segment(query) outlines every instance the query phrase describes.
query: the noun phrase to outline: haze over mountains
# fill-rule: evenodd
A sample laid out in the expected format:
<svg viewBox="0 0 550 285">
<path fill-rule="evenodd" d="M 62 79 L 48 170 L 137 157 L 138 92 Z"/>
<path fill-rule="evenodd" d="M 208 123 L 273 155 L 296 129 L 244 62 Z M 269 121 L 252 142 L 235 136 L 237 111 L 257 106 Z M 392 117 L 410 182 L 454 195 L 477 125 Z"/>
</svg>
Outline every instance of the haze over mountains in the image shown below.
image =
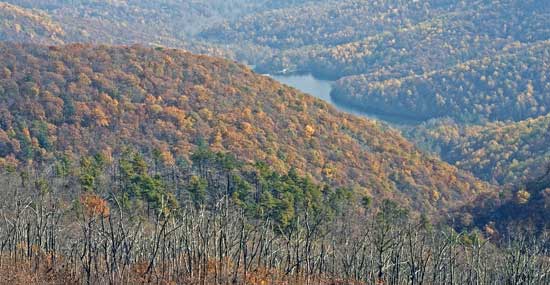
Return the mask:
<svg viewBox="0 0 550 285">
<path fill-rule="evenodd" d="M 550 11 L 543 1 L 473 1 L 249 1 L 147 1 L 73 1 L 66 3 L 51 1 L 10 1 L 2 7 L 6 12 L 24 15 L 20 17 L 6 17 L 3 39 L 44 43 L 77 42 L 160 45 L 184 48 L 196 52 L 233 58 L 254 65 L 260 72 L 304 72 L 339 80 L 333 93 L 335 100 L 369 111 L 398 116 L 407 113 L 407 117 L 419 120 L 448 116 L 458 120 L 472 123 L 488 121 L 521 120 L 546 114 L 549 102 L 546 82 Z M 16 34 L 9 31 L 18 27 L 29 27 Z M 20 25 L 19 21 L 34 22 L 35 26 L 27 24 Z"/>
<path fill-rule="evenodd" d="M 20 269 L 39 282 L 46 279 L 59 283 L 152 283 L 156 282 L 261 284 L 294 281 L 299 284 L 447 284 L 451 279 L 462 284 L 548 284 L 549 276 L 547 228 L 550 200 L 550 5 L 541 0 L 438 0 L 416 1 L 392 0 L 269 0 L 69 1 L 11 0 L 0 2 L 0 187 L 0 211 L 7 219 L 0 223 L 0 260 L 6 254 L 15 263 L 0 264 L 0 273 L 18 270 L 16 262 L 24 256 L 28 263 Z M 333 81 L 331 99 L 346 109 L 377 115 L 375 120 L 344 113 L 326 102 L 257 73 L 287 76 L 304 74 Z M 0 282 L 33 283 L 21 275 Z M 65 256 L 61 266 L 41 255 Z"/>
<path fill-rule="evenodd" d="M 332 94 L 333 100 L 354 108 L 413 121 L 450 117 L 459 127 L 441 123 L 433 123 L 408 131 L 407 135 L 422 146 L 426 146 L 425 132 L 434 133 L 425 126 L 438 125 L 447 133 L 456 128 L 476 131 L 464 131 L 477 134 L 479 130 L 507 124 L 498 122 L 519 121 L 546 115 L 550 104 L 547 75 L 549 47 L 549 8 L 541 1 L 473 1 L 265 1 L 117 1 L 15 1 L 2 1 L 2 40 L 55 45 L 76 42 L 119 44 L 135 44 L 184 48 L 196 52 L 236 59 L 253 65 L 261 72 L 305 72 L 319 76 L 337 79 Z M 447 140 L 441 158 L 492 183 L 518 184 L 518 180 L 531 179 L 547 158 L 543 151 L 515 147 L 477 163 L 470 148 L 454 140 Z M 308 169 L 314 177 L 321 177 L 328 166 L 329 161 L 313 161 L 318 165 Z M 515 158 L 534 157 L 536 153 L 543 157 L 519 162 L 527 172 L 519 175 Z M 312 161 L 310 157 L 293 162 L 302 166 Z M 270 158 L 277 166 L 285 163 L 279 158 Z M 314 118 L 307 122 L 300 122 L 302 128 L 318 120 Z M 359 167 L 353 177 L 364 180 Z M 452 151 L 448 143 L 464 151 Z M 541 132 L 546 128 L 542 123 L 537 125 Z M 367 134 L 371 127 L 361 126 Z M 523 129 L 524 123 L 518 123 L 516 128 Z M 265 147 L 262 143 L 256 142 L 255 146 Z M 489 121 L 497 124 L 485 127 Z M 362 188 L 370 183 L 360 182 Z"/>
</svg>

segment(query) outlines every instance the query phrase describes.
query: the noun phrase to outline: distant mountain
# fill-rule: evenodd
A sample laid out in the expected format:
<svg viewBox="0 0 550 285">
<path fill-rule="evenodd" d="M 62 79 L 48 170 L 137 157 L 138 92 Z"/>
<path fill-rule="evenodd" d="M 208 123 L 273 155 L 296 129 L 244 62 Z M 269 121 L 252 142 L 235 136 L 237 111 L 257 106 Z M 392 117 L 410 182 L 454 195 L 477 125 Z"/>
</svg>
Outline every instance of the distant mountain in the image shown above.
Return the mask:
<svg viewBox="0 0 550 285">
<path fill-rule="evenodd" d="M 514 123 L 492 123 L 480 126 L 463 126 L 451 120 L 436 120 L 428 122 L 411 130 L 407 131 L 407 136 L 419 146 L 433 153 L 437 153 L 444 160 L 460 168 L 471 172 L 478 177 L 491 182 L 505 184 L 520 184 L 533 179 L 542 175 L 543 167 L 550 162 L 550 116 L 543 116 L 535 119 L 530 119 Z"/>
<path fill-rule="evenodd" d="M 298 45 L 279 47 L 280 53 L 275 57 L 258 64 L 261 68 L 276 70 L 282 68 L 295 69 L 325 77 L 338 78 L 345 76 L 362 74 L 390 76 L 394 78 L 436 70 L 469 60 L 497 54 L 508 45 L 520 43 L 532 43 L 548 39 L 550 24 L 548 17 L 549 9 L 540 1 L 434 1 L 371 1 L 357 4 L 362 1 L 344 1 L 339 4 L 327 4 L 318 8 L 312 7 L 295 12 L 306 16 L 291 18 L 304 23 L 274 25 L 274 23 L 285 23 L 285 17 L 292 15 L 292 11 L 276 11 L 277 17 L 273 18 L 258 16 L 257 21 L 246 25 L 243 21 L 233 24 L 241 29 L 242 34 L 225 26 L 218 28 L 217 32 L 221 37 L 226 33 L 234 39 L 240 39 L 243 43 L 250 39 L 254 40 L 254 27 L 263 28 L 260 39 L 270 39 L 275 43 L 283 42 L 301 32 L 316 40 Z M 335 25 L 325 25 L 332 34 L 314 29 L 304 29 L 308 25 L 316 25 L 316 18 Z M 276 28 L 284 30 L 269 38 L 269 32 Z M 340 35 L 347 35 L 346 39 L 339 42 L 333 41 Z M 289 42 L 299 42 L 293 38 Z M 259 24 L 263 21 L 272 21 L 267 23 Z"/>
<path fill-rule="evenodd" d="M 504 121 L 509 120 L 517 121 L 548 114 L 550 107 L 550 87 L 548 83 L 550 72 L 550 40 L 526 46 L 519 46 L 500 54 L 457 64 L 450 68 L 417 75 L 379 80 L 363 75 L 343 78 L 336 83 L 333 96 L 337 100 L 387 114 L 400 115 L 404 114 L 408 117 L 421 120 L 449 116 L 460 122 Z"/>
<path fill-rule="evenodd" d="M 429 9 L 430 5 L 416 1 L 365 1 L 345 0 L 341 1 L 325 0 L 313 2 L 297 7 L 291 7 L 265 11 L 216 25 L 200 33 L 199 36 L 207 40 L 225 42 L 241 42 L 255 44 L 283 50 L 308 46 L 332 46 L 358 40 L 382 32 L 386 29 L 395 30 L 402 26 L 428 19 L 430 13 Z"/>
<path fill-rule="evenodd" d="M 45 13 L 30 9 L 26 9 L 13 5 L 1 2 L 0 3 L 0 41 L 34 42 L 40 44 L 62 44 L 65 33 L 61 26 L 53 20 Z"/>
<path fill-rule="evenodd" d="M 223 1 L 219 0 L 185 1 L 170 0 L 166 1 L 155 0 L 149 1 L 73 1 L 55 0 L 51 1 L 35 0 L 9 0 L 4 2 L 15 9 L 31 11 L 50 18 L 64 31 L 63 36 L 57 35 L 60 40 L 66 43 L 84 43 L 122 45 L 138 44 L 152 46 L 162 46 L 185 49 L 197 53 L 229 58 L 247 59 L 245 61 L 258 61 L 254 58 L 263 58 L 272 53 L 268 48 L 235 44 L 206 42 L 194 36 L 200 32 L 223 21 L 237 19 L 246 15 L 258 13 L 269 10 L 300 6 L 314 0 L 235 0 Z M 19 42 L 48 44 L 59 44 L 60 42 L 43 41 L 30 37 L 25 38 L 21 37 L 8 37 L 2 40 Z M 10 10 L 6 14 L 8 18 L 15 17 Z M 31 24 L 22 30 L 30 29 L 36 24 Z"/>
<path fill-rule="evenodd" d="M 38 10 L 48 15 L 60 24 L 66 32 L 67 42 L 83 42 L 117 44 L 148 44 L 163 45 L 175 47 L 188 45 L 193 35 L 221 21 L 235 19 L 241 16 L 266 10 L 294 6 L 306 1 L 285 0 L 281 1 L 263 0 L 229 0 L 179 1 L 175 0 L 163 1 L 156 0 L 148 1 L 71 1 L 55 0 L 51 1 L 33 0 L 9 0 L 3 1 L 29 9 Z"/>
<path fill-rule="evenodd" d="M 459 204 L 480 192 L 491 190 L 490 186 L 435 158 L 425 156 L 398 133 L 379 123 L 341 113 L 324 102 L 285 86 L 235 63 L 175 50 L 157 48 L 72 45 L 57 47 L 9 44 L 3 43 L 0 48 L 3 59 L 0 63 L 0 142 L 3 160 L 42 161 L 64 154 L 81 155 L 97 153 L 117 153 L 123 146 L 132 146 L 147 153 L 157 148 L 178 159 L 190 159 L 184 156 L 204 142 L 214 150 L 228 152 L 245 161 L 264 161 L 280 172 L 295 168 L 299 174 L 311 176 L 317 181 L 336 186 L 346 186 L 376 198 L 392 198 L 412 207 L 429 211 Z"/>
<path fill-rule="evenodd" d="M 449 115 L 460 121 L 507 120 L 518 120 L 547 114 L 546 84 L 535 86 L 547 79 L 537 75 L 546 73 L 548 44 L 550 37 L 550 9 L 545 1 L 534 0 L 478 1 L 471 0 L 463 1 L 351 1 L 329 1 L 293 8 L 268 11 L 209 28 L 198 35 L 209 42 L 234 43 L 269 49 L 271 55 L 256 60 L 256 68 L 262 72 L 288 72 L 311 73 L 319 77 L 339 79 L 333 97 L 343 103 L 381 114 L 403 115 L 420 120 Z M 533 98 L 523 98 L 529 81 L 534 85 Z M 523 70 L 524 66 L 533 66 L 532 70 Z"/>
<path fill-rule="evenodd" d="M 232 0 L 180 1 L 72 1 L 8 0 L 10 10 L 20 10 L 35 14 L 56 23 L 59 32 L 32 32 L 52 40 L 44 41 L 32 36 L 6 37 L 10 41 L 50 44 L 80 42 L 99 44 L 163 46 L 181 48 L 197 53 L 234 59 L 253 65 L 257 71 L 269 73 L 286 72 L 312 73 L 317 76 L 338 79 L 333 95 L 335 100 L 367 111 L 419 120 L 448 116 L 462 122 L 479 122 L 503 120 L 521 120 L 547 114 L 548 104 L 546 79 L 550 31 L 550 9 L 543 0 L 461 1 L 436 0 L 422 1 L 388 0 L 380 1 L 333 0 L 311 1 Z M 19 30 L 31 32 L 33 23 L 23 24 Z"/>
</svg>

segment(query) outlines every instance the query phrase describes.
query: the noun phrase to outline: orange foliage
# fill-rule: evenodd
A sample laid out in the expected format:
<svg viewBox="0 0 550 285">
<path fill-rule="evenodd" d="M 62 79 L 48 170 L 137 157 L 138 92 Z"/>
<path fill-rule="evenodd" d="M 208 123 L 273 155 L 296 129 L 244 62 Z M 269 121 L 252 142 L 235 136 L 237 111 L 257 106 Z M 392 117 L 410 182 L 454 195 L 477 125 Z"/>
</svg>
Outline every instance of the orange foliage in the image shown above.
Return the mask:
<svg viewBox="0 0 550 285">
<path fill-rule="evenodd" d="M 434 201 L 431 190 L 437 190 L 442 196 L 428 211 L 467 199 L 477 192 L 486 190 L 488 186 L 446 164 L 424 155 L 398 133 L 370 120 L 362 119 L 336 111 L 324 102 L 296 91 L 229 61 L 194 55 L 181 51 L 169 49 L 161 50 L 139 47 L 97 47 L 85 45 L 69 45 L 51 49 L 40 46 L 0 43 L 4 55 L 0 65 L 0 70 L 15 66 L 11 77 L 23 82 L 24 74 L 32 73 L 40 83 L 40 94 L 49 91 L 48 97 L 57 98 L 63 101 L 62 112 L 39 112 L 44 102 L 27 95 L 0 97 L 0 115 L 21 120 L 32 130 L 16 130 L 14 134 L 25 132 L 26 141 L 15 135 L 8 135 L 12 147 L 6 154 L 24 158 L 25 144 L 33 140 L 37 146 L 49 141 L 49 151 L 27 151 L 26 155 L 48 155 L 58 152 L 68 151 L 77 155 L 89 155 L 110 147 L 113 154 L 128 146 L 144 149 L 154 146 L 165 146 L 164 162 L 170 164 L 177 158 L 188 159 L 200 139 L 205 140 L 217 151 L 231 152 L 241 161 L 265 161 L 282 172 L 294 167 L 298 173 L 309 174 L 316 182 L 328 180 L 331 186 L 355 186 L 370 190 L 381 199 L 397 193 L 403 194 L 402 201 Z M 71 82 L 69 74 L 81 74 L 93 79 L 95 83 L 88 86 Z M 48 131 L 40 133 L 31 128 L 36 120 L 42 120 L 48 127 Z M 227 96 L 227 88 L 238 90 L 239 96 Z M 0 81 L 0 88 L 9 89 L 13 82 Z M 35 105 L 38 112 L 28 113 L 28 105 Z M 419 202 L 414 208 L 424 208 L 427 203 Z M 440 181 L 457 181 L 448 186 Z M 101 65 L 101 69 L 91 68 L 97 64 Z M 166 76 L 167 69 L 174 76 Z M 56 69 L 63 65 L 62 73 Z M 52 81 L 57 87 L 50 89 Z M 61 60 L 52 61 L 52 56 Z"/>
<path fill-rule="evenodd" d="M 84 212 L 87 216 L 91 218 L 98 217 L 108 217 L 110 213 L 108 202 L 102 198 L 94 194 L 85 194 L 80 197 L 80 202 L 84 208 Z"/>
</svg>

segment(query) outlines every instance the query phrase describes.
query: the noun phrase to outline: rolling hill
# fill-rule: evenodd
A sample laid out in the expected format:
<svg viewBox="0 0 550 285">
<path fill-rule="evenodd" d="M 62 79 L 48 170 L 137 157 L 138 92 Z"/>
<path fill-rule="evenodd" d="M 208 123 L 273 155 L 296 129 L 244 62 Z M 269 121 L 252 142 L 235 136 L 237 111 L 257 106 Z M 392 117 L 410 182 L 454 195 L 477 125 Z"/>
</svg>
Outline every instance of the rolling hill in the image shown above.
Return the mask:
<svg viewBox="0 0 550 285">
<path fill-rule="evenodd" d="M 209 42 L 232 43 L 268 48 L 272 54 L 255 62 L 257 70 L 266 73 L 311 73 L 321 78 L 339 79 L 332 97 L 342 103 L 376 113 L 395 115 L 407 114 L 412 119 L 424 120 L 448 115 L 459 121 L 473 122 L 488 120 L 520 120 L 547 114 L 545 78 L 537 75 L 546 74 L 550 11 L 543 1 L 473 1 L 433 1 L 323 1 L 317 5 L 305 5 L 298 8 L 278 9 L 257 14 L 206 29 L 198 36 Z M 529 82 L 537 86 L 532 98 L 524 98 Z M 532 70 L 524 70 L 526 66 L 533 66 Z"/>
<path fill-rule="evenodd" d="M 150 1 L 66 1 L 56 0 L 52 1 L 30 0 L 8 0 L 12 7 L 18 7 L 22 9 L 31 9 L 46 14 L 60 24 L 66 32 L 66 42 L 82 42 L 112 44 L 143 44 L 162 45 L 174 47 L 191 47 L 192 36 L 206 28 L 225 20 L 231 20 L 242 16 L 267 10 L 299 5 L 302 1 L 287 0 L 281 1 L 264 0 L 260 1 L 248 0 L 233 0 L 225 1 L 217 0 L 195 1 L 160 1 L 156 0 Z M 201 48 L 202 43 L 195 43 L 198 47 Z"/>
<path fill-rule="evenodd" d="M 405 114 L 409 117 L 420 120 L 449 116 L 457 121 L 473 123 L 488 121 L 518 121 L 548 114 L 550 107 L 549 86 L 547 76 L 550 70 L 550 42 L 544 41 L 530 46 L 515 48 L 497 55 L 460 63 L 452 67 L 419 75 L 412 75 L 396 79 L 392 78 L 378 81 L 363 75 L 344 78 L 337 82 L 332 95 L 337 100 L 388 114 Z"/>
<path fill-rule="evenodd" d="M 0 2 L 0 41 L 33 42 L 39 44 L 62 44 L 64 35 L 65 35 L 63 28 L 49 17 L 46 13 L 34 10 L 22 8 L 18 6 Z"/>
<path fill-rule="evenodd" d="M 540 238 L 545 235 L 550 223 L 548 218 L 550 206 L 550 168 L 546 165 L 540 165 L 540 175 L 534 178 L 531 178 L 522 185 L 519 185 L 509 191 L 498 193 L 494 193 L 487 195 L 480 195 L 475 201 L 458 209 L 454 212 L 455 222 L 455 226 L 460 229 L 472 229 L 474 228 L 483 229 L 491 239 L 496 240 L 500 238 L 507 237 L 517 234 L 518 230 L 530 233 L 531 237 Z"/>
<path fill-rule="evenodd" d="M 503 184 L 520 184 L 542 176 L 543 166 L 550 163 L 550 152 L 548 148 L 550 144 L 550 116 L 543 116 L 534 119 L 530 119 L 514 123 L 505 123 L 499 122 L 475 126 L 464 126 L 448 119 L 430 121 L 407 132 L 407 136 L 418 145 L 433 153 L 437 153 L 444 160 L 459 168 L 472 172 L 475 176 L 491 182 Z"/>
<path fill-rule="evenodd" d="M 0 2 L 0 253 L 0 283 L 29 284 L 132 284 L 136 283 L 217 284 L 445 284 L 549 284 L 550 261 L 548 257 L 550 200 L 550 70 L 550 6 L 543 0 L 150 0 L 10 0 Z M 376 121 L 347 114 L 323 101 L 255 72 L 313 76 L 334 79 L 332 101 L 378 114 Z M 381 120 L 396 122 L 395 129 Z"/>
<path fill-rule="evenodd" d="M 230 152 L 243 161 L 265 161 L 276 170 L 287 171 L 293 167 L 300 175 L 308 175 L 316 181 L 338 186 L 346 186 L 376 198 L 392 198 L 417 209 L 431 210 L 457 204 L 491 188 L 486 184 L 433 157 L 427 157 L 398 133 L 379 123 L 340 113 L 326 103 L 259 75 L 233 62 L 162 48 L 92 46 L 79 44 L 56 47 L 2 43 L 0 49 L 2 56 L 0 90 L 0 137 L 3 161 L 45 161 L 59 155 L 68 154 L 77 156 L 98 153 L 112 154 L 129 145 L 147 153 L 158 149 L 177 159 L 183 159 L 199 145 L 206 142 L 214 151 Z"/>
</svg>

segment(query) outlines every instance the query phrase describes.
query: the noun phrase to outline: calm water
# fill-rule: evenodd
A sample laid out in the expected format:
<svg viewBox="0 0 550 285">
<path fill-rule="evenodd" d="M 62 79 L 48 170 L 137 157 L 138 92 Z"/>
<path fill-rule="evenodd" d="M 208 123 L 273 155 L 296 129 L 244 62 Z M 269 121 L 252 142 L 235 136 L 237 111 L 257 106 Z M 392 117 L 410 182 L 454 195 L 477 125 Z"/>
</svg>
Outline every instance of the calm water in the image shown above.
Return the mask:
<svg viewBox="0 0 550 285">
<path fill-rule="evenodd" d="M 268 75 L 278 81 L 282 83 L 295 88 L 305 93 L 310 94 L 327 102 L 331 104 L 341 111 L 373 119 L 380 119 L 378 116 L 359 111 L 349 107 L 343 106 L 333 101 L 330 95 L 332 89 L 332 85 L 333 81 L 322 80 L 318 79 L 311 75 Z"/>
</svg>

